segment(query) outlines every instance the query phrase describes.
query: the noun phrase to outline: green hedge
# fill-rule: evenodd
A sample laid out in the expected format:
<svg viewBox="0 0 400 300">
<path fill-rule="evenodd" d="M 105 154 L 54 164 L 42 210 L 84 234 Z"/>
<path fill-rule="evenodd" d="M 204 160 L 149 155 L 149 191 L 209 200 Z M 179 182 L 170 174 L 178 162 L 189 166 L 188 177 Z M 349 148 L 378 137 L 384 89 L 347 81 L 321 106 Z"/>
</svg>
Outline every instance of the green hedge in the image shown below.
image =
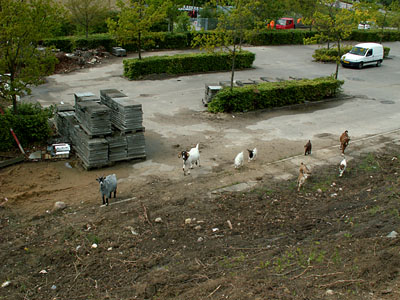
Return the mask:
<svg viewBox="0 0 400 300">
<path fill-rule="evenodd" d="M 51 128 L 47 120 L 52 116 L 52 109 L 42 109 L 40 105 L 26 104 L 20 104 L 18 107 L 18 114 L 16 115 L 12 114 L 12 109 L 6 109 L 4 115 L 0 115 L 0 151 L 7 151 L 16 147 L 18 147 L 9 129 L 12 128 L 23 147 L 25 147 L 32 144 L 45 142 L 51 135 Z"/>
<path fill-rule="evenodd" d="M 255 85 L 251 85 L 243 87 L 235 87 L 231 92 L 230 88 L 225 88 L 218 93 L 208 105 L 209 112 L 239 112 L 276 107 L 301 103 L 308 101 L 317 101 L 322 99 L 336 96 L 340 88 L 344 81 L 336 80 L 330 77 L 325 78 L 309 79 L 278 82 L 268 82 Z"/>
<path fill-rule="evenodd" d="M 336 48 L 329 48 L 331 49 L 323 48 L 319 48 L 314 51 L 313 57 L 316 61 L 325 62 L 335 62 L 336 59 L 338 55 L 338 49 Z M 341 48 L 340 53 L 340 57 L 351 50 L 353 46 L 346 46 Z M 390 49 L 389 47 L 384 47 L 384 58 L 385 58 L 389 55 Z"/>
<path fill-rule="evenodd" d="M 154 74 L 184 74 L 201 72 L 220 71 L 227 71 L 232 69 L 232 60 L 230 54 L 218 52 L 219 53 L 207 53 L 181 54 L 170 56 L 154 56 L 141 59 L 127 59 L 123 60 L 124 70 L 124 76 L 132 80 L 142 78 L 147 75 Z M 250 68 L 255 59 L 255 54 L 248 51 L 242 51 L 237 53 L 235 64 L 235 68 L 238 69 Z"/>
<path fill-rule="evenodd" d="M 310 38 L 318 32 L 307 30 L 296 29 L 294 30 L 266 30 L 250 35 L 244 42 L 255 46 L 266 45 L 278 45 L 303 44 L 304 38 Z M 110 34 L 93 34 L 87 38 L 74 36 L 49 39 L 43 41 L 44 46 L 54 46 L 64 52 L 71 52 L 77 48 L 88 48 L 93 49 L 102 46 L 111 51 L 112 46 L 120 45 Z M 190 32 L 182 33 L 156 32 L 150 34 L 143 37 L 142 42 L 142 49 L 146 50 L 163 49 L 185 49 L 190 48 L 194 36 L 200 34 L 212 34 L 212 30 L 207 32 L 198 32 L 194 33 Z M 347 40 L 352 40 L 362 42 L 379 42 L 382 34 L 381 30 L 354 30 Z M 382 37 L 382 41 L 400 41 L 400 32 L 396 30 L 385 30 Z M 133 52 L 138 50 L 137 38 L 132 38 L 130 42 L 122 45 L 128 52 Z"/>
</svg>

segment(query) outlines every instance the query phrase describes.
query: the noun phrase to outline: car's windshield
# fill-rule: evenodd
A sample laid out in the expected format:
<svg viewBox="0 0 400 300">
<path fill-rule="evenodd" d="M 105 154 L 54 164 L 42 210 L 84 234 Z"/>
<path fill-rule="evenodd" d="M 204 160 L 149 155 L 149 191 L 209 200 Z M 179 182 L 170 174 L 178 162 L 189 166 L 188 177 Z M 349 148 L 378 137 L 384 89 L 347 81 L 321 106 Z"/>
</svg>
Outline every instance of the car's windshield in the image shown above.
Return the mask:
<svg viewBox="0 0 400 300">
<path fill-rule="evenodd" d="M 363 56 L 364 56 L 368 49 L 366 48 L 357 47 L 353 47 L 350 52 L 352 54 Z"/>
<path fill-rule="evenodd" d="M 288 20 L 280 19 L 278 21 L 277 19 L 277 24 L 282 25 L 286 25 L 286 21 Z"/>
</svg>

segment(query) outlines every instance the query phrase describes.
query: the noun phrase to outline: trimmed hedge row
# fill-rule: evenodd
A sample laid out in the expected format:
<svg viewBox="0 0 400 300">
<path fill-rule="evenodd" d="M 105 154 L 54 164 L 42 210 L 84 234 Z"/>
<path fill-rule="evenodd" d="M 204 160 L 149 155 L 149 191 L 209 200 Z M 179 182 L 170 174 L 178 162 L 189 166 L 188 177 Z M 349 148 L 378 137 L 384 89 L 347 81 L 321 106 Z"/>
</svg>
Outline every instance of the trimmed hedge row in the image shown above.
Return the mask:
<svg viewBox="0 0 400 300">
<path fill-rule="evenodd" d="M 227 71 L 232 69 L 232 59 L 230 54 L 218 52 L 219 53 L 207 53 L 181 54 L 170 56 L 154 56 L 141 59 L 127 59 L 123 60 L 124 70 L 124 76 L 131 80 L 143 78 L 144 76 L 152 74 L 184 74 L 201 72 L 220 71 Z M 242 69 L 251 67 L 255 59 L 255 54 L 248 51 L 242 51 L 237 53 L 235 61 L 235 69 Z"/>
<path fill-rule="evenodd" d="M 6 109 L 4 115 L 0 115 L 0 151 L 7 151 L 16 147 L 18 147 L 9 129 L 12 128 L 18 139 L 23 146 L 24 147 L 31 144 L 44 142 L 51 136 L 51 128 L 48 121 L 52 114 L 51 110 L 47 109 L 42 110 L 40 105 L 26 104 L 20 104 L 18 107 L 18 114 L 16 115 L 12 114 L 12 109 Z"/>
<path fill-rule="evenodd" d="M 51 39 L 47 39 L 43 41 L 43 46 L 54 46 L 64 52 L 71 52 L 77 48 L 83 48 L 94 49 L 103 46 L 107 51 L 111 51 L 112 47 L 120 44 L 108 34 L 97 34 L 90 35 L 88 39 L 84 37 L 63 37 Z M 317 31 L 303 30 L 295 29 L 297 30 L 268 30 L 259 32 L 252 35 L 244 42 L 256 46 L 267 45 L 303 44 L 304 38 L 309 38 L 315 35 Z M 142 48 L 145 50 L 162 49 L 185 49 L 190 48 L 194 35 L 201 34 L 212 34 L 212 31 L 208 32 L 202 32 L 172 33 L 164 32 L 152 33 L 142 38 Z M 348 40 L 352 40 L 362 42 L 375 42 L 379 41 L 382 34 L 381 30 L 354 30 Z M 393 30 L 385 30 L 383 34 L 382 41 L 400 41 L 400 32 Z M 137 39 L 132 38 L 130 42 L 122 46 L 129 52 L 138 51 Z"/>
<path fill-rule="evenodd" d="M 242 87 L 234 87 L 232 91 L 228 88 L 225 88 L 219 92 L 217 94 L 208 105 L 208 110 L 213 113 L 222 112 L 241 112 L 282 106 L 303 103 L 306 101 L 317 101 L 322 99 L 336 96 L 339 91 L 341 86 L 345 82 L 329 77 L 324 78 L 310 79 L 276 82 L 269 82 Z"/>
<path fill-rule="evenodd" d="M 320 48 L 315 50 L 313 55 L 312 56 L 316 61 L 325 62 L 335 62 L 338 55 L 338 49 L 336 48 L 329 48 L 331 49 L 324 48 Z M 340 57 L 351 50 L 353 46 L 346 46 L 341 48 L 340 53 Z M 384 58 L 385 58 L 389 55 L 390 49 L 389 47 L 383 47 L 384 49 Z"/>
</svg>

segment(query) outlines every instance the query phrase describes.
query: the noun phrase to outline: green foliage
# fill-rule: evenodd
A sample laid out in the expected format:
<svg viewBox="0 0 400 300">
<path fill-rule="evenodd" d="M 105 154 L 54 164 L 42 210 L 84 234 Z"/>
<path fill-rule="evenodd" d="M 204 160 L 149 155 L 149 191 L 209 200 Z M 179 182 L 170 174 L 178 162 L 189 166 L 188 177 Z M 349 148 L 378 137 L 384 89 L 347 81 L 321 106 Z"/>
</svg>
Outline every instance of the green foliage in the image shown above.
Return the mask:
<svg viewBox="0 0 400 300">
<path fill-rule="evenodd" d="M 155 56 L 143 58 L 142 60 L 136 59 L 126 59 L 123 61 L 124 67 L 124 76 L 130 79 L 139 79 L 150 74 L 183 74 L 214 71 L 226 71 L 232 68 L 232 62 L 231 57 L 228 53 L 220 52 L 214 53 L 181 54 L 178 55 L 168 56 Z M 236 54 L 236 68 L 241 69 L 250 68 L 255 58 L 255 54 L 247 51 L 241 51 Z"/>
<path fill-rule="evenodd" d="M 18 110 L 19 114 L 14 114 L 11 109 L 6 109 L 4 115 L 0 115 L 0 151 L 6 151 L 17 147 L 9 128 L 12 128 L 23 146 L 26 146 L 30 144 L 45 142 L 51 135 L 51 129 L 47 119 L 52 118 L 53 112 L 51 108 L 43 109 L 37 103 L 36 105 L 28 103 L 22 103 L 18 105 Z"/>
<path fill-rule="evenodd" d="M 56 16 L 60 12 L 51 0 L 33 0 L 31 1 L 2 1 L 0 12 L 0 49 L 0 74 L 9 74 L 7 87 L 2 86 L 0 93 L 3 98 L 13 103 L 15 113 L 17 105 L 16 99 L 18 95 L 22 95 L 30 92 L 30 86 L 40 84 L 42 77 L 52 73 L 56 62 L 55 55 L 48 49 L 41 51 L 37 49 L 38 42 L 51 34 L 51 29 L 57 20 Z"/>
<path fill-rule="evenodd" d="M 353 46 L 345 46 L 347 47 L 343 47 L 340 49 L 340 53 L 338 53 L 338 48 L 328 48 L 330 49 L 324 48 L 320 48 L 315 50 L 313 56 L 312 54 L 313 58 L 317 61 L 324 62 L 335 62 L 338 56 L 339 57 L 340 57 L 351 50 Z M 389 55 L 390 49 L 389 47 L 384 47 L 384 58 L 385 58 Z"/>
<path fill-rule="evenodd" d="M 191 25 L 190 18 L 186 12 L 184 12 L 177 17 L 177 21 L 175 25 L 175 31 L 178 32 L 186 32 L 190 31 Z"/>
<path fill-rule="evenodd" d="M 316 101 L 335 96 L 344 82 L 327 76 L 327 78 L 307 79 L 295 81 L 273 82 L 268 82 L 255 85 L 251 85 L 243 87 L 234 87 L 232 91 L 226 88 L 219 92 L 208 105 L 209 112 L 239 112 L 276 107 L 301 103 L 308 101 Z"/>
</svg>

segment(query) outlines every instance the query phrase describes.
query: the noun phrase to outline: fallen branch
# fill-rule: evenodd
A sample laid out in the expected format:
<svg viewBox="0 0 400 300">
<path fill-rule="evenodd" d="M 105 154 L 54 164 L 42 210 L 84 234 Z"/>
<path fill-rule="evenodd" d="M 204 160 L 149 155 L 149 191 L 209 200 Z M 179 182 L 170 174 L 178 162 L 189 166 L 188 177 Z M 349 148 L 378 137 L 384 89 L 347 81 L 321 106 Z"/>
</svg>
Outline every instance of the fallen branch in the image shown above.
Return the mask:
<svg viewBox="0 0 400 300">
<path fill-rule="evenodd" d="M 346 284 L 350 284 L 356 282 L 365 282 L 365 280 L 360 279 L 357 279 L 353 280 L 338 280 L 334 282 L 327 284 L 318 286 L 321 288 L 324 288 L 333 286 L 337 284 L 341 284 L 345 283 Z"/>
<path fill-rule="evenodd" d="M 315 277 L 324 277 L 336 275 L 342 274 L 345 272 L 337 272 L 333 273 L 321 274 L 316 274 L 310 275 L 306 277 L 303 278 L 305 279 Z"/>
<path fill-rule="evenodd" d="M 211 297 L 221 286 L 220 284 L 213 292 L 208 295 L 208 297 Z"/>
<path fill-rule="evenodd" d="M 142 208 L 143 206 L 145 220 L 152 226 L 153 226 L 150 220 L 148 215 L 147 210 L 144 204 L 142 202 Z"/>
<path fill-rule="evenodd" d="M 314 268 L 312 266 L 308 266 L 303 272 L 291 278 L 291 280 L 297 279 L 297 278 L 301 276 L 309 269 Z"/>
</svg>

